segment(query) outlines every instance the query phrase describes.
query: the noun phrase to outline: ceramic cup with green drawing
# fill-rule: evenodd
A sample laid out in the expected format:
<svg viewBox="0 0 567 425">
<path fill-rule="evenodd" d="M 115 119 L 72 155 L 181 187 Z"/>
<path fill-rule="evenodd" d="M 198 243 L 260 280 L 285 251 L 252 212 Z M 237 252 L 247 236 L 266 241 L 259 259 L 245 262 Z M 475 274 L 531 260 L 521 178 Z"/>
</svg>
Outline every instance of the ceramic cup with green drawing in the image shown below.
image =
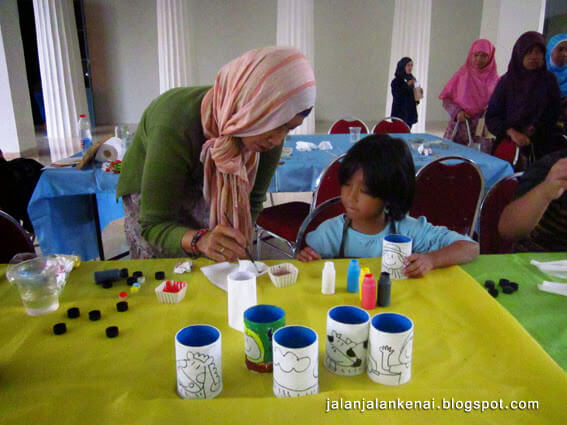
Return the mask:
<svg viewBox="0 0 567 425">
<path fill-rule="evenodd" d="M 272 362 L 272 336 L 275 331 L 285 325 L 285 311 L 279 307 L 272 305 L 256 305 L 247 309 L 244 313 L 244 322 L 245 362 L 248 369 L 263 373 L 268 372 L 272 372 L 273 367 Z"/>
</svg>

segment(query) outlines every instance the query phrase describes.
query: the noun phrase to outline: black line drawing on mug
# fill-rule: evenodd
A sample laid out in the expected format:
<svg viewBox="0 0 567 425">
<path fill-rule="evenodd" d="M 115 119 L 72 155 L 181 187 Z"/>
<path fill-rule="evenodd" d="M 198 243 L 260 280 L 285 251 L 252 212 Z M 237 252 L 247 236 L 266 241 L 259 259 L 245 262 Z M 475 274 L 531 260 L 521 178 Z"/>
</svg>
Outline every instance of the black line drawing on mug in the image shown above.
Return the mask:
<svg viewBox="0 0 567 425">
<path fill-rule="evenodd" d="M 274 379 L 274 387 L 273 385 L 274 393 L 277 395 L 285 397 L 295 397 L 299 396 L 317 394 L 318 392 L 318 382 L 316 382 L 312 385 L 306 388 L 300 389 L 295 389 L 287 387 L 282 385 Z"/>
<path fill-rule="evenodd" d="M 382 257 L 382 264 L 385 269 L 389 271 L 391 279 L 399 279 L 403 277 L 403 271 L 404 267 L 405 255 L 401 248 L 397 245 L 391 244 L 385 244 L 383 248 Z"/>
<path fill-rule="evenodd" d="M 209 395 L 213 394 L 218 391 L 221 384 L 221 378 L 219 374 L 213 357 L 203 353 L 187 351 L 186 355 L 186 359 L 177 360 L 177 369 L 181 371 L 183 376 L 178 383 L 178 389 L 183 392 L 182 396 L 187 397 L 204 399 Z"/>
<path fill-rule="evenodd" d="M 311 360 L 308 356 L 304 357 L 298 357 L 295 353 L 291 351 L 284 352 L 279 348 L 277 347 L 274 349 L 280 353 L 281 357 L 274 355 L 274 361 L 273 368 L 278 367 L 281 371 L 285 373 L 289 373 L 294 372 L 299 373 L 303 372 L 308 369 L 311 363 Z"/>
<path fill-rule="evenodd" d="M 342 372 L 348 373 L 348 369 L 363 367 L 363 360 L 366 354 L 366 349 L 368 344 L 368 340 L 357 342 L 336 332 L 335 330 L 331 330 L 331 335 L 327 335 L 328 342 L 326 348 L 325 365 L 332 371 L 336 372 L 340 366 Z"/>
<path fill-rule="evenodd" d="M 396 362 L 394 354 L 397 351 L 388 345 L 379 346 L 380 356 L 379 362 L 373 357 L 371 349 L 369 353 L 368 373 L 381 377 L 382 381 L 387 380 L 391 381 L 392 384 L 398 384 L 402 381 L 402 377 L 409 371 L 411 364 L 411 356 L 413 340 L 413 331 L 406 338 L 401 345 L 397 357 L 397 364 Z"/>
</svg>

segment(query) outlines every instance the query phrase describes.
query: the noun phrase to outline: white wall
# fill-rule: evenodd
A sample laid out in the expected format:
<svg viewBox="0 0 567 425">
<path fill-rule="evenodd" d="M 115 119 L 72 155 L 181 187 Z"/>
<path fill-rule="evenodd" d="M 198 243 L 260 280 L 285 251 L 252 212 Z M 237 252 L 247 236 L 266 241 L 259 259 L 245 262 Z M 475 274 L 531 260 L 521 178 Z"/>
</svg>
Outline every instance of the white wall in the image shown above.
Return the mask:
<svg viewBox="0 0 567 425">
<path fill-rule="evenodd" d="M 472 43 L 479 38 L 483 0 L 433 0 L 432 7 L 429 72 L 428 81 L 428 86 L 424 89 L 428 91 L 427 102 L 427 121 L 448 121 L 448 113 L 442 108 L 442 103 L 438 98 L 441 91 L 450 78 L 466 60 L 468 52 Z M 422 76 L 416 75 L 419 81 Z"/>
<path fill-rule="evenodd" d="M 391 78 L 388 74 L 394 7 L 394 0 L 353 0 L 347 3 L 342 0 L 316 0 L 314 13 L 315 41 L 315 70 L 317 81 L 317 93 L 316 120 L 333 121 L 346 115 L 352 115 L 362 119 L 368 123 L 382 118 L 386 105 L 386 89 Z"/>
<path fill-rule="evenodd" d="M 90 58 L 96 121 L 97 125 L 138 122 L 144 109 L 159 93 L 157 41 L 157 23 L 156 0 L 85 0 L 85 15 Z"/>
<path fill-rule="evenodd" d="M 157 21 L 156 0 L 85 0 L 85 14 L 91 62 L 96 121 L 98 125 L 121 123 L 137 123 L 144 109 L 159 93 L 159 77 L 157 39 Z M 191 40 L 193 81 L 198 85 L 211 85 L 219 68 L 230 60 L 251 49 L 275 44 L 276 32 L 276 0 L 187 0 L 190 18 L 188 22 Z"/>
<path fill-rule="evenodd" d="M 36 145 L 26 73 L 16 0 L 1 0 L 0 5 L 0 148 L 4 153 L 16 154 L 30 149 L 34 149 Z"/>
<path fill-rule="evenodd" d="M 192 60 L 194 64 L 195 80 L 200 85 L 212 85 L 220 67 L 249 50 L 276 44 L 277 0 L 189 0 L 189 8 L 192 44 Z"/>
<path fill-rule="evenodd" d="M 545 0 L 484 0 L 484 4 L 482 16 L 481 38 L 489 38 L 494 44 L 496 48 L 496 60 L 499 74 L 504 74 L 507 70 L 514 44 L 520 35 L 527 31 L 543 31 L 543 25 Z"/>
</svg>

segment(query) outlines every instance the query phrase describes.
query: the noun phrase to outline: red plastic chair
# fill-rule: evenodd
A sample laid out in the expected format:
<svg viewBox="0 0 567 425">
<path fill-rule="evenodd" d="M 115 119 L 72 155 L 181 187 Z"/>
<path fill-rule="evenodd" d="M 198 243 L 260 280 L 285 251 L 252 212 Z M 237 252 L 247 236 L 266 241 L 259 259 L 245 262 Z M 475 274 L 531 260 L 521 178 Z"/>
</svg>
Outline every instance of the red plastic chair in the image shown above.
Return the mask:
<svg viewBox="0 0 567 425">
<path fill-rule="evenodd" d="M 333 123 L 328 132 L 328 134 L 349 134 L 349 127 L 361 127 L 361 133 L 368 133 L 369 131 L 367 125 L 363 121 L 353 117 L 349 117 L 337 120 Z"/>
<path fill-rule="evenodd" d="M 524 173 L 520 172 L 505 177 L 499 181 L 488 191 L 482 203 L 480 210 L 479 234 L 480 254 L 500 254 L 513 252 L 513 242 L 502 238 L 499 234 L 498 227 L 500 216 L 503 210 L 514 198 L 518 182 L 518 177 Z"/>
<path fill-rule="evenodd" d="M 431 224 L 445 226 L 452 230 L 465 235 L 472 236 L 474 232 L 480 204 L 484 189 L 484 179 L 478 166 L 469 159 L 457 156 L 449 156 L 440 158 L 428 164 L 419 170 L 416 175 L 416 192 L 414 201 L 409 214 L 413 217 L 425 216 Z"/>
<path fill-rule="evenodd" d="M 13 256 L 19 253 L 35 253 L 31 235 L 11 216 L 3 211 L 0 211 L 0 233 L 2 236 L 2 242 L 0 245 L 0 263 L 7 263 L 11 260 Z"/>
<path fill-rule="evenodd" d="M 411 133 L 410 127 L 401 119 L 396 117 L 386 117 L 374 126 L 371 133 L 377 134 L 400 133 Z"/>
<path fill-rule="evenodd" d="M 503 138 L 493 152 L 493 156 L 497 157 L 510 163 L 514 168 L 518 162 L 520 149 L 512 140 L 508 138 Z"/>
<path fill-rule="evenodd" d="M 316 181 L 311 205 L 303 202 L 290 202 L 266 208 L 261 212 L 256 221 L 257 239 L 257 256 L 260 257 L 261 243 L 265 243 L 276 249 L 281 251 L 288 255 L 288 251 L 281 250 L 278 246 L 268 242 L 269 239 L 274 238 L 279 240 L 287 245 L 292 257 L 295 255 L 296 247 L 295 242 L 302 224 L 312 210 L 325 201 L 329 199 L 340 195 L 340 186 L 338 174 L 340 163 L 345 154 L 343 154 L 336 158 L 323 169 Z"/>
<path fill-rule="evenodd" d="M 344 213 L 346 212 L 339 196 L 327 200 L 314 209 L 303 222 L 300 229 L 295 244 L 296 248 L 294 254 L 301 250 L 305 245 L 305 238 L 308 233 L 314 230 L 324 221 Z"/>
</svg>

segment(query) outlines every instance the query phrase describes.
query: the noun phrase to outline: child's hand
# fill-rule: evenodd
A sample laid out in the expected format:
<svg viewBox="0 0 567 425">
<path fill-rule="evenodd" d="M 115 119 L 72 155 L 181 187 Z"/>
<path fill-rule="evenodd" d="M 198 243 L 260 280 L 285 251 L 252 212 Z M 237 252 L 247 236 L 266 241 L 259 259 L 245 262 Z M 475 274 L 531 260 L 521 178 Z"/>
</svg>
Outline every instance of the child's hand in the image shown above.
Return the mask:
<svg viewBox="0 0 567 425">
<path fill-rule="evenodd" d="M 409 277 L 422 277 L 434 268 L 433 259 L 427 254 L 419 254 L 415 253 L 406 258 L 406 266 L 403 273 Z"/>
<path fill-rule="evenodd" d="M 296 258 L 300 261 L 304 262 L 308 262 L 321 259 L 321 257 L 319 253 L 318 253 L 308 246 L 305 246 L 296 256 Z"/>
</svg>

